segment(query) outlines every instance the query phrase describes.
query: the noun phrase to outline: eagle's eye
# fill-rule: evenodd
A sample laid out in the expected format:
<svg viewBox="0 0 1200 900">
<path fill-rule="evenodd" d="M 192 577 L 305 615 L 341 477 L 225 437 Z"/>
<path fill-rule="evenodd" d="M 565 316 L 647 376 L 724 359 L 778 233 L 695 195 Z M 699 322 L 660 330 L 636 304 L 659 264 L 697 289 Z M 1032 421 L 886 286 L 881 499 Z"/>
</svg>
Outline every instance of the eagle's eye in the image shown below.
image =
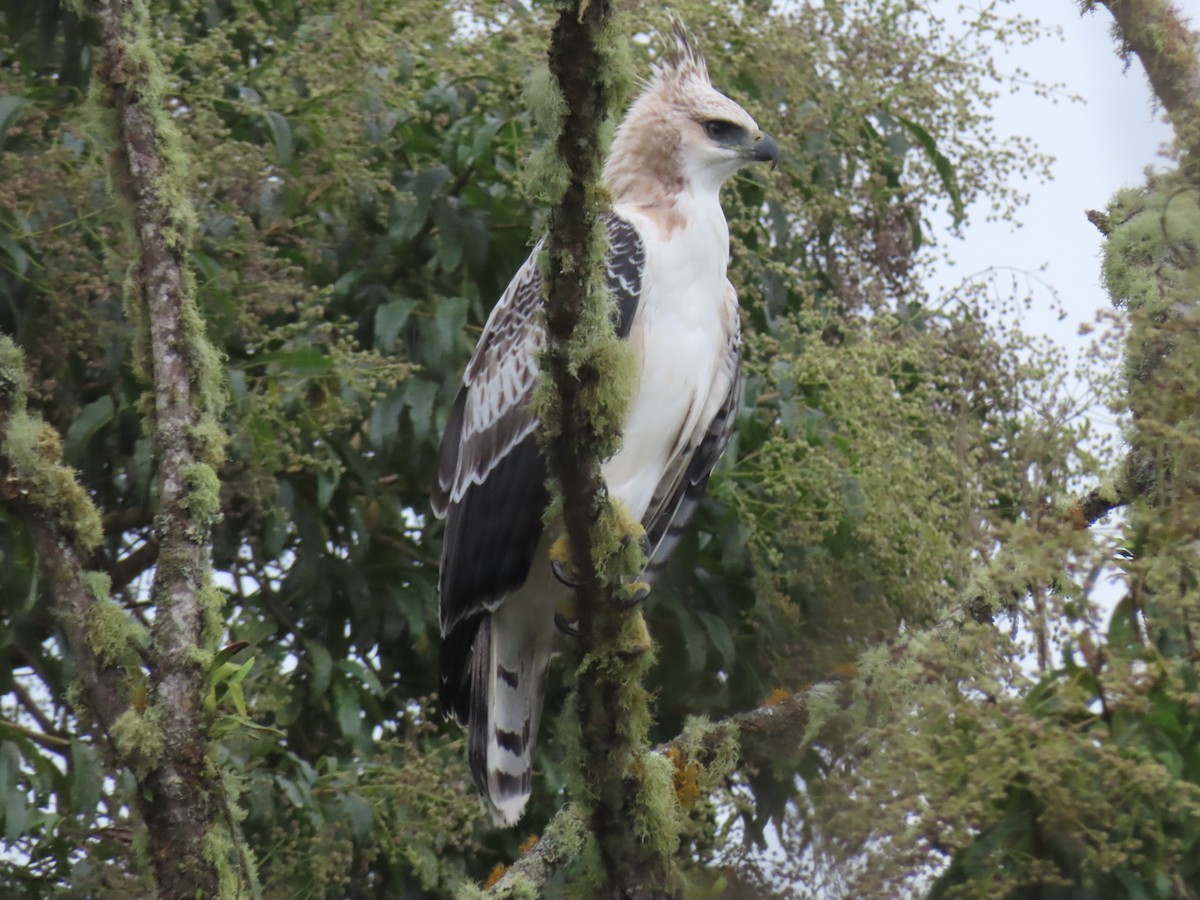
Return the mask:
<svg viewBox="0 0 1200 900">
<path fill-rule="evenodd" d="M 738 124 L 725 120 L 709 120 L 702 123 L 703 128 L 710 139 L 720 143 L 729 143 L 734 141 L 743 130 Z"/>
</svg>

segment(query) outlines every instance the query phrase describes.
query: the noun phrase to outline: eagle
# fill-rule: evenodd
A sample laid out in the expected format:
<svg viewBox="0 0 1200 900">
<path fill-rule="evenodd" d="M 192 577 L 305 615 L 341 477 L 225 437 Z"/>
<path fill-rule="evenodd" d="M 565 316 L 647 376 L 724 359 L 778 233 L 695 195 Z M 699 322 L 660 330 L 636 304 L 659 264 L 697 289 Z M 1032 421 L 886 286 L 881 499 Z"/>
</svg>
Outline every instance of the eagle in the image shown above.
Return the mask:
<svg viewBox="0 0 1200 900">
<path fill-rule="evenodd" d="M 727 276 L 730 235 L 719 197 L 722 184 L 746 164 L 778 161 L 778 146 L 743 108 L 712 87 L 705 61 L 685 29 L 675 22 L 672 41 L 615 132 L 602 174 L 613 203 L 603 218 L 609 243 L 605 279 L 616 300 L 615 330 L 636 352 L 638 376 L 623 424 L 622 447 L 601 466 L 609 492 L 645 530 L 648 564 L 642 579 L 648 584 L 661 571 L 701 500 L 711 472 L 729 442 L 741 392 L 741 348 L 737 295 Z M 445 714 L 467 729 L 469 763 L 477 786 L 497 825 L 510 826 L 521 817 L 531 792 L 532 761 L 556 630 L 555 610 L 569 597 L 568 580 L 550 559 L 555 534 L 542 523 L 548 503 L 546 463 L 538 445 L 531 400 L 539 375 L 537 358 L 544 341 L 542 281 L 538 269 L 539 242 L 498 300 L 467 366 L 440 445 L 431 506 L 445 524 L 440 570 L 440 704 Z"/>
</svg>

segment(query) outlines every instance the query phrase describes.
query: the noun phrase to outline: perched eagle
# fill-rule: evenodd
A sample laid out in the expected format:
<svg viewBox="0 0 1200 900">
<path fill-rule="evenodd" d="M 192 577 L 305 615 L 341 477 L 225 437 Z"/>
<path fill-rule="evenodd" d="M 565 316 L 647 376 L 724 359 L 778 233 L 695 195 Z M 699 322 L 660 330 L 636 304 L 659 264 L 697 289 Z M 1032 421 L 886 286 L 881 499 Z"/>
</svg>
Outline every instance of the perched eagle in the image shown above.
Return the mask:
<svg viewBox="0 0 1200 900">
<path fill-rule="evenodd" d="M 610 244 L 606 280 L 618 303 L 617 333 L 634 346 L 641 368 L 623 427 L 623 447 L 601 467 L 610 492 L 645 529 L 649 546 L 648 582 L 661 570 L 700 501 L 712 469 L 728 443 L 741 391 L 739 315 L 736 294 L 727 277 L 730 235 L 718 196 L 722 184 L 747 163 L 778 160 L 778 148 L 744 109 L 711 87 L 706 64 L 682 28 L 676 25 L 673 44 L 616 131 L 603 174 L 614 204 L 604 219 Z M 543 332 L 539 314 L 543 292 L 534 249 L 493 310 L 464 375 L 440 448 L 431 507 L 446 522 L 439 583 L 441 632 L 440 697 L 443 710 L 469 730 L 469 760 L 475 781 L 499 825 L 515 824 L 530 795 L 532 760 L 555 633 L 554 610 L 569 596 L 547 559 L 553 535 L 544 532 L 546 466 L 534 436 L 538 423 L 530 408 Z"/>
</svg>

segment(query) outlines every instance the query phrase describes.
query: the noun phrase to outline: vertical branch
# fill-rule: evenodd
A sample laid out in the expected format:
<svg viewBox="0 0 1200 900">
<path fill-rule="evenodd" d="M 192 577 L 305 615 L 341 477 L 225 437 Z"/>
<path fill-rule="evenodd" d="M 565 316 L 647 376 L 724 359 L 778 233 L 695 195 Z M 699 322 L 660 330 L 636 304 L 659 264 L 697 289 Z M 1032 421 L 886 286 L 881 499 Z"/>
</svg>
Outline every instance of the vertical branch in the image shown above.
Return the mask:
<svg viewBox="0 0 1200 900">
<path fill-rule="evenodd" d="M 219 509 L 216 470 L 223 449 L 216 417 L 219 398 L 214 351 L 205 339 L 185 262 L 194 229 L 194 215 L 184 189 L 184 159 L 177 131 L 165 108 L 165 74 L 151 44 L 145 0 L 86 0 L 85 6 L 96 24 L 100 47 L 93 94 L 110 110 L 114 133 L 113 180 L 128 200 L 139 253 L 126 285 L 126 311 L 138 328 L 137 365 L 152 387 L 143 408 L 151 410 L 159 505 L 155 521 L 160 550 L 152 591 L 155 613 L 151 650 L 150 703 L 135 731 L 152 747 L 139 768 L 142 813 L 148 827 L 152 859 L 161 898 L 217 897 L 222 893 L 221 872 L 230 850 L 223 828 L 220 782 L 210 757 L 203 703 L 206 649 L 215 639 L 214 599 L 208 555 L 211 527 Z"/>
<path fill-rule="evenodd" d="M 1169 0 L 1098 0 L 1114 16 L 1116 32 L 1125 50 L 1136 54 L 1145 69 L 1152 90 L 1169 115 L 1179 141 L 1189 157 L 1183 168 L 1194 181 L 1200 164 L 1200 38 L 1188 28 L 1182 16 Z M 1087 0 L 1085 9 L 1091 8 L 1096 0 Z"/>
<path fill-rule="evenodd" d="M 550 44 L 550 69 L 565 102 L 556 150 L 566 170 L 566 186 L 552 210 L 542 269 L 546 284 L 547 343 L 540 365 L 553 390 L 542 393 L 543 440 L 552 476 L 560 488 L 562 518 L 582 584 L 577 593 L 584 657 L 579 666 L 574 700 L 580 725 L 581 806 L 585 809 L 612 896 L 651 897 L 666 895 L 679 830 L 670 763 L 648 751 L 649 696 L 640 683 L 651 660 L 650 643 L 640 611 L 614 604 L 612 586 L 635 565 L 621 549 L 622 516 L 609 503 L 600 463 L 618 448 L 625 398 L 612 361 L 628 352 L 614 335 L 611 298 L 604 287 L 605 233 L 597 218 L 608 202 L 600 181 L 602 169 L 601 127 L 609 105 L 609 0 L 563 3 Z"/>
</svg>

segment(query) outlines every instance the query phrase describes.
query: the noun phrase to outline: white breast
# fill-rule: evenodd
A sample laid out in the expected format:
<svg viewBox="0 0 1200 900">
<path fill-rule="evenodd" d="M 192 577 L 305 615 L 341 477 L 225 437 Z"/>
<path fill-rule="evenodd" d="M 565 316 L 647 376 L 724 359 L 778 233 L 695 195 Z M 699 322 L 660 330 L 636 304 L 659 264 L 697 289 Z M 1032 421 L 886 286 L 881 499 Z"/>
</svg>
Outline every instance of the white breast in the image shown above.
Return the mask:
<svg viewBox="0 0 1200 900">
<path fill-rule="evenodd" d="M 633 518 L 642 519 L 666 468 L 684 445 L 698 442 L 729 385 L 724 368 L 731 293 L 726 276 L 728 261 L 728 230 L 716 195 L 709 202 L 686 197 L 687 206 L 676 207 L 686 225 L 669 229 L 661 226 L 659 218 L 638 209 L 617 207 L 617 212 L 637 226 L 646 246 L 646 261 L 641 298 L 629 338 L 639 356 L 641 375 L 626 418 L 622 449 L 602 467 L 610 491 L 625 504 Z"/>
</svg>

